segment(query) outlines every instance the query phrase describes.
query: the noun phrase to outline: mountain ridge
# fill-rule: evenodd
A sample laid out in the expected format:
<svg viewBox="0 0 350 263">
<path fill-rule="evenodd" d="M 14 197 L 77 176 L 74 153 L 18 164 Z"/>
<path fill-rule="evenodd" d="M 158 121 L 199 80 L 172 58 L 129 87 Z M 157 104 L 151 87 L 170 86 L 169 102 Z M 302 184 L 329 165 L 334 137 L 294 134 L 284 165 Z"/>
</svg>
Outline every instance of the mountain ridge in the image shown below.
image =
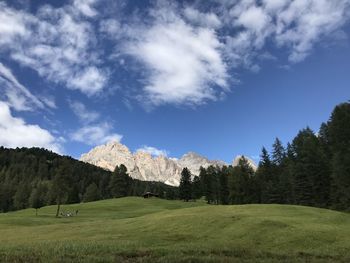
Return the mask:
<svg viewBox="0 0 350 263">
<path fill-rule="evenodd" d="M 199 174 L 199 170 L 201 166 L 205 168 L 209 167 L 211 165 L 221 167 L 225 165 L 230 165 L 225 162 L 220 160 L 210 160 L 206 157 L 192 151 L 189 152 L 183 155 L 180 159 L 168 157 L 163 155 L 153 156 L 149 153 L 144 151 L 137 151 L 133 154 L 128 147 L 116 141 L 112 141 L 102 145 L 96 146 L 88 152 L 81 155 L 80 160 L 103 168 L 108 170 L 113 171 L 116 165 L 124 164 L 127 168 L 130 176 L 136 179 L 147 181 L 157 181 L 176 186 L 180 184 L 181 172 L 184 167 L 188 168 L 194 176 Z M 253 169 L 256 169 L 256 164 L 250 159 L 246 157 L 246 158 Z M 241 158 L 243 156 L 237 156 L 231 164 L 237 165 L 237 158 Z"/>
</svg>

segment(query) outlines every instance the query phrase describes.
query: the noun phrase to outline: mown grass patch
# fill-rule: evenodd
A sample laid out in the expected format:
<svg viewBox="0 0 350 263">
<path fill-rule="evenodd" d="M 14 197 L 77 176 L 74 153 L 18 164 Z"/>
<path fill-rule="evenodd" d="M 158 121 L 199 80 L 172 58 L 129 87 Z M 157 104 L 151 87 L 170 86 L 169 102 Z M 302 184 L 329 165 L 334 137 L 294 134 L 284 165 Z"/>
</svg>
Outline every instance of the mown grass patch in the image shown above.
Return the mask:
<svg viewBox="0 0 350 263">
<path fill-rule="evenodd" d="M 202 202 L 187 202 L 129 197 L 89 203 L 64 206 L 63 209 L 74 211 L 79 210 L 78 215 L 70 218 L 54 218 L 55 206 L 41 208 L 37 218 L 33 209 L 29 209 L 0 215 L 0 262 L 233 262 L 350 262 L 350 214 L 308 207 L 280 205 L 251 205 L 221 206 L 207 205 Z"/>
</svg>

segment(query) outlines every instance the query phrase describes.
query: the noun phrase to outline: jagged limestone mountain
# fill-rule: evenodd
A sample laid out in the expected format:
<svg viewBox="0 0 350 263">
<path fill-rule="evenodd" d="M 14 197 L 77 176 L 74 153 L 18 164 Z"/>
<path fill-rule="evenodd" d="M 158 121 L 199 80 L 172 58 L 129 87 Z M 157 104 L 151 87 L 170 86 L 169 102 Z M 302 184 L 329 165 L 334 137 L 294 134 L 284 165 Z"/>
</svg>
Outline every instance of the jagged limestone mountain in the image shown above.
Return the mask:
<svg viewBox="0 0 350 263">
<path fill-rule="evenodd" d="M 171 185 L 178 185 L 180 180 L 180 176 L 182 168 L 178 166 L 175 160 L 164 156 L 153 157 L 152 155 L 146 152 L 139 151 L 134 154 L 124 145 L 118 142 L 109 142 L 107 144 L 95 147 L 89 152 L 81 156 L 80 160 L 103 168 L 109 170 L 113 171 L 116 165 L 124 164 L 127 168 L 130 176 L 136 179 L 151 181 L 159 181 Z"/>
<path fill-rule="evenodd" d="M 257 166 L 253 160 L 246 156 L 243 157 L 246 159 L 248 163 L 253 169 L 255 171 L 257 170 Z M 232 163 L 232 166 L 236 166 L 238 165 L 240 160 L 243 156 L 241 155 L 237 155 L 239 156 L 236 156 Z"/>
<path fill-rule="evenodd" d="M 133 154 L 126 146 L 118 142 L 113 141 L 101 146 L 97 146 L 87 153 L 81 156 L 80 160 L 103 168 L 109 170 L 113 171 L 116 165 L 124 164 L 127 168 L 130 176 L 136 179 L 148 181 L 159 181 L 171 185 L 179 185 L 182 170 L 185 166 L 191 171 L 192 175 L 199 175 L 199 170 L 201 166 L 205 168 L 211 165 L 222 167 L 223 165 L 227 165 L 225 162 L 217 160 L 210 160 L 205 157 L 190 151 L 179 159 L 171 158 L 164 156 L 153 156 L 147 152 L 139 151 Z M 253 161 L 247 158 L 249 160 L 253 167 L 256 167 Z"/>
<path fill-rule="evenodd" d="M 206 168 L 210 166 L 210 165 L 222 167 L 222 166 L 227 165 L 225 162 L 217 160 L 210 160 L 205 157 L 193 152 L 189 152 L 181 157 L 177 162 L 180 167 L 186 167 L 190 170 L 192 174 L 197 175 L 199 175 L 200 169 L 200 167 Z"/>
</svg>

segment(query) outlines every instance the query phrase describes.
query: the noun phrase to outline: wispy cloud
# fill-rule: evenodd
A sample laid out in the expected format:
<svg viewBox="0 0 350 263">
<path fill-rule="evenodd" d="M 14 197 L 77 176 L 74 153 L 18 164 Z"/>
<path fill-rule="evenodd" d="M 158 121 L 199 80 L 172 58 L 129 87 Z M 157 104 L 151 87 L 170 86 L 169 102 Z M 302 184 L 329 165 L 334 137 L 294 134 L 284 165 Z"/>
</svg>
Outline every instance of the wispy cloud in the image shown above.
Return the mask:
<svg viewBox="0 0 350 263">
<path fill-rule="evenodd" d="M 234 33 L 227 36 L 226 46 L 232 61 L 236 64 L 241 64 L 249 68 L 255 63 L 255 59 L 259 52 L 264 48 L 267 41 L 274 43 L 277 47 L 284 48 L 289 56 L 289 62 L 296 63 L 305 59 L 312 51 L 315 45 L 332 33 L 338 30 L 349 20 L 350 15 L 349 11 L 350 5 L 350 1 L 346 0 L 336 0 L 332 1 L 322 0 L 284 0 L 244 1 L 243 0 L 236 2 L 224 2 L 221 8 L 220 15 L 226 26 L 235 28 Z"/>
<path fill-rule="evenodd" d="M 69 105 L 72 110 L 74 113 L 80 120 L 81 121 L 86 124 L 96 121 L 100 116 L 101 115 L 97 112 L 92 110 L 88 110 L 84 104 L 78 101 L 69 101 Z"/>
<path fill-rule="evenodd" d="M 82 102 L 69 100 L 68 102 L 70 107 L 74 113 L 79 119 L 82 124 L 80 128 L 70 134 L 70 138 L 71 140 L 94 146 L 105 143 L 111 141 L 120 141 L 123 136 L 117 133 L 113 132 L 113 128 L 112 124 L 108 122 L 104 122 L 100 120 L 101 116 L 99 113 L 93 110 L 89 110 Z"/>
<path fill-rule="evenodd" d="M 115 133 L 112 132 L 112 127 L 110 124 L 106 123 L 98 123 L 100 124 L 92 125 L 88 125 L 83 127 L 79 129 L 73 133 L 70 136 L 73 141 L 81 142 L 89 145 L 94 146 L 101 144 L 103 144 L 110 141 L 118 141 L 118 142 L 122 139 L 122 135 Z"/>
<path fill-rule="evenodd" d="M 31 14 L 24 11 L 15 10 L 2 3 L 0 10 L 0 48 L 9 52 L 11 58 L 19 63 L 36 71 L 42 77 L 56 83 L 64 84 L 67 88 L 79 90 L 88 95 L 92 95 L 101 91 L 108 82 L 108 73 L 106 69 L 100 68 L 99 55 L 96 46 L 96 38 L 95 31 L 91 23 L 85 20 L 82 16 L 95 16 L 97 11 L 92 6 L 95 1 L 74 1 L 72 5 L 66 5 L 60 8 L 54 8 L 48 5 L 39 8 L 36 14 Z"/>
<path fill-rule="evenodd" d="M 266 0 L 260 1 L 254 0 L 242 1 L 219 1 L 212 5 L 206 5 L 201 2 L 196 4 L 158 4 L 151 12 L 150 22 L 145 25 L 138 23 L 127 26 L 126 35 L 128 40 L 124 51 L 138 60 L 143 66 L 142 70 L 146 69 L 142 100 L 146 97 L 148 102 L 153 105 L 172 104 L 188 104 L 195 105 L 203 103 L 209 100 L 215 100 L 228 90 L 228 83 L 233 80 L 227 72 L 243 67 L 255 72 L 259 72 L 261 60 L 265 59 L 260 54 L 269 54 L 269 58 L 279 59 L 266 50 L 266 42 L 274 44 L 276 48 L 284 48 L 288 55 L 288 59 L 290 64 L 302 61 L 311 53 L 315 45 L 332 33 L 338 30 L 347 22 L 350 16 L 350 0 L 337 0 L 333 1 L 321 0 Z M 124 26 L 118 23 L 118 30 Z"/>
<path fill-rule="evenodd" d="M 184 15 L 192 24 L 197 25 L 204 27 L 211 28 L 219 28 L 222 24 L 219 17 L 214 13 L 212 12 L 205 13 L 191 7 L 185 7 L 184 10 Z"/>
<path fill-rule="evenodd" d="M 146 84 L 143 91 L 149 102 L 154 105 L 158 105 L 170 103 L 175 104 L 200 104 L 208 100 L 215 100 L 218 90 L 212 87 L 216 85 L 220 88 L 227 89 L 227 67 L 220 52 L 222 47 L 214 31 L 210 29 L 193 27 L 174 13 L 165 16 L 165 13 L 173 11 L 170 10 L 161 10 L 156 14 L 159 18 L 149 27 L 132 31 L 133 38 L 128 42 L 125 49 L 126 53 L 133 56 L 145 65 L 149 76 L 146 80 Z"/>
<path fill-rule="evenodd" d="M 35 96 L 25 87 L 19 82 L 10 69 L 0 62 L 0 83 L 1 87 L 0 90 L 2 91 L 0 96 L 2 100 L 6 100 L 8 104 L 16 110 L 20 111 L 24 111 L 33 110 L 37 108 L 43 109 L 46 105 L 47 106 L 54 109 L 56 106 L 54 101 L 48 97 L 42 96 L 39 98 Z"/>
<path fill-rule="evenodd" d="M 305 59 L 312 51 L 315 44 L 319 42 L 322 37 L 326 37 L 333 32 L 340 29 L 348 20 L 350 13 L 349 14 L 350 1 L 346 0 L 335 0 L 331 1 L 323 0 L 318 0 L 300 1 L 292 1 L 290 4 L 273 14 L 276 19 L 276 40 L 279 45 L 283 45 L 289 47 L 291 50 L 289 57 L 290 62 L 299 62 Z"/>
<path fill-rule="evenodd" d="M 94 6 L 96 4 L 96 0 L 74 0 L 73 5 L 76 9 L 80 11 L 81 13 L 82 14 L 88 17 L 93 17 L 97 15 L 98 13 Z"/>
<path fill-rule="evenodd" d="M 165 150 L 157 149 L 157 148 L 145 145 L 135 151 L 140 152 L 145 152 L 150 154 L 154 156 L 168 156 L 169 152 Z"/>
<path fill-rule="evenodd" d="M 146 10 L 133 10 L 132 15 L 121 17 L 105 6 L 117 6 L 118 14 L 123 13 L 123 8 L 130 7 L 128 3 L 105 1 L 103 6 L 95 0 L 73 0 L 58 8 L 47 5 L 42 6 L 34 13 L 15 9 L 4 3 L 0 3 L 0 52 L 8 54 L 10 59 L 37 72 L 42 78 L 70 89 L 78 90 L 89 96 L 101 93 L 109 84 L 114 85 L 113 74 L 117 69 L 123 68 L 136 73 L 139 86 L 132 91 L 136 90 L 135 98 L 151 107 L 167 104 L 184 105 L 197 105 L 217 100 L 230 91 L 231 84 L 236 81 L 234 73 L 242 67 L 258 73 L 263 59 L 262 54 L 270 54 L 274 61 L 281 59 L 281 65 L 292 65 L 302 61 L 313 52 L 316 45 L 339 33 L 350 18 L 350 0 L 272 0 L 202 1 L 188 2 L 158 1 L 152 2 Z M 272 51 L 277 49 L 288 56 L 288 60 L 278 58 Z"/>
</svg>

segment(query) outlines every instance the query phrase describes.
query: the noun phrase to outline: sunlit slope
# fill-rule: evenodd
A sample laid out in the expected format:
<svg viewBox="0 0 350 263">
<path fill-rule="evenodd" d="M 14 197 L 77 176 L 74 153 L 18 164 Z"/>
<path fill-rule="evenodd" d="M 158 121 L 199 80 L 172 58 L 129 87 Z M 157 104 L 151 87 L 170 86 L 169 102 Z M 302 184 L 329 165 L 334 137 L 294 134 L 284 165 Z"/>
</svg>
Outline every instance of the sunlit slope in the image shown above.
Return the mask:
<svg viewBox="0 0 350 263">
<path fill-rule="evenodd" d="M 122 261 L 139 262 L 186 262 L 192 260 L 215 262 L 219 261 L 226 262 L 236 260 L 240 262 L 350 262 L 350 215 L 329 210 L 296 206 L 270 205 L 217 206 L 196 202 L 169 201 L 157 199 L 123 198 L 76 205 L 64 206 L 62 210 L 71 211 L 79 210 L 78 215 L 71 218 L 54 218 L 56 206 L 41 208 L 37 217 L 33 209 L 4 214 L 0 214 L 0 261 L 23 261 L 30 262 L 65 261 L 118 262 Z"/>
</svg>

